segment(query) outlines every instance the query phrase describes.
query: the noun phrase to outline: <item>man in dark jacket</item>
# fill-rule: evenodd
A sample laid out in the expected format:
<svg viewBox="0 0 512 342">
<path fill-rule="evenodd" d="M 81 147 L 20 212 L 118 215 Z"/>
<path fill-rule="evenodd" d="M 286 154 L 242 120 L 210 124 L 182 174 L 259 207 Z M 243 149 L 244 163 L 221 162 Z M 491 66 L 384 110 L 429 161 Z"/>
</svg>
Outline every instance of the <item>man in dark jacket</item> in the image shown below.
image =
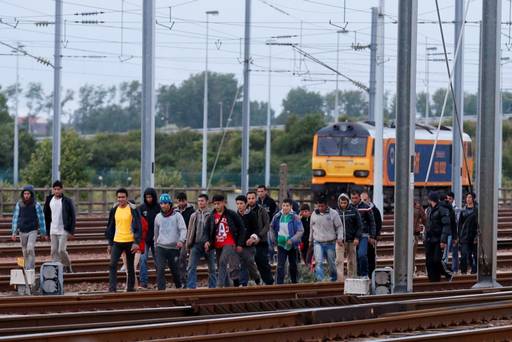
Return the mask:
<svg viewBox="0 0 512 342">
<path fill-rule="evenodd" d="M 269 216 L 269 217 L 270 222 L 275 214 L 276 214 L 277 210 L 277 206 L 276 202 L 272 199 L 268 193 L 268 188 L 264 185 L 260 185 L 257 187 L 258 203 L 259 205 L 266 210 Z"/>
<path fill-rule="evenodd" d="M 189 224 L 191 215 L 196 211 L 192 204 L 188 203 L 187 196 L 185 192 L 180 192 L 176 195 L 176 199 L 178 203 L 177 208 L 184 220 L 187 228 L 188 229 Z M 186 248 L 182 248 L 180 251 L 179 260 L 179 270 L 181 278 L 181 283 L 185 286 L 188 284 L 187 280 L 188 252 Z"/>
<path fill-rule="evenodd" d="M 38 228 L 43 239 L 47 240 L 45 220 L 43 210 L 40 204 L 36 201 L 33 187 L 30 185 L 26 185 L 21 192 L 21 199 L 17 202 L 13 212 L 12 223 L 12 241 L 16 241 L 18 233 L 21 244 L 24 261 L 24 267 L 27 271 L 35 268 L 35 245 L 37 238 L 37 232 Z"/>
<path fill-rule="evenodd" d="M 431 282 L 436 282 L 440 281 L 441 274 L 444 274 L 448 280 L 451 280 L 452 275 L 443 268 L 442 261 L 442 253 L 445 248 L 447 248 L 447 239 L 451 232 L 450 211 L 444 206 L 440 205 L 440 195 L 436 192 L 431 192 L 428 197 L 430 206 L 427 210 L 427 218 L 426 235 L 424 244 L 425 248 L 426 262 L 428 277 Z"/>
<path fill-rule="evenodd" d="M 454 197 L 455 197 L 454 193 L 450 191 L 448 193 L 440 195 L 440 205 L 443 205 L 450 213 L 451 233 L 448 237 L 447 244 L 448 245 L 443 254 L 443 263 L 447 268 L 448 262 L 448 257 L 451 252 L 452 255 L 452 260 L 451 269 L 454 273 L 458 272 L 459 268 L 459 257 L 458 228 L 458 221 L 460 213 L 460 209 L 456 205 Z"/>
<path fill-rule="evenodd" d="M 468 264 L 471 268 L 471 273 L 473 274 L 477 272 L 477 254 L 478 224 L 478 209 L 475 201 L 476 195 L 471 192 L 466 195 L 465 200 L 466 205 L 460 214 L 458 225 L 458 234 L 461 250 L 460 268 L 462 274 L 466 274 L 468 269 Z"/>
<path fill-rule="evenodd" d="M 266 285 L 272 285 L 274 282 L 272 271 L 269 261 L 268 254 L 269 245 L 268 240 L 268 235 L 270 224 L 269 216 L 265 209 L 260 206 L 257 202 L 257 195 L 255 191 L 250 191 L 246 194 L 247 198 L 248 208 L 256 214 L 258 221 L 258 230 L 257 232 L 258 240 L 255 245 L 256 250 L 255 261 L 262 279 Z"/>
<path fill-rule="evenodd" d="M 360 215 L 357 209 L 350 203 L 350 199 L 348 195 L 343 193 L 338 198 L 338 213 L 340 216 L 341 221 L 345 228 L 345 251 L 347 254 L 347 278 L 355 278 L 357 275 L 357 257 L 356 250 L 362 235 L 362 223 Z"/>
<path fill-rule="evenodd" d="M 352 205 L 358 210 L 362 220 L 362 228 L 361 237 L 357 248 L 358 260 L 357 265 L 358 271 L 358 275 L 362 277 L 367 277 L 369 273 L 368 260 L 368 245 L 370 244 L 375 245 L 376 241 L 376 228 L 373 210 L 365 203 L 361 199 L 361 190 L 353 190 L 351 193 L 351 197 Z"/>
<path fill-rule="evenodd" d="M 255 263 L 256 244 L 259 240 L 258 231 L 258 218 L 255 212 L 251 211 L 247 204 L 247 198 L 243 195 L 238 195 L 236 199 L 237 212 L 243 222 L 245 229 L 244 245 L 241 253 L 239 253 L 241 268 L 240 279 L 240 283 L 243 287 L 248 285 L 249 276 L 258 286 L 261 281 L 259 272 Z"/>
<path fill-rule="evenodd" d="M 301 238 L 301 242 L 302 246 L 301 250 L 301 254 L 303 261 L 306 265 L 311 264 L 312 254 L 310 253 L 308 254 L 310 247 L 313 248 L 309 244 L 311 213 L 312 213 L 309 204 L 305 203 L 300 206 L 299 218 L 300 217 L 303 226 L 304 232 Z"/>
<path fill-rule="evenodd" d="M 236 253 L 241 253 L 245 242 L 245 229 L 242 221 L 239 215 L 235 212 L 226 208 L 225 199 L 223 195 L 218 194 L 213 196 L 212 200 L 214 209 L 208 218 L 204 228 L 203 237 L 205 251 L 208 252 L 210 248 L 215 248 L 218 260 L 218 272 L 217 287 L 230 287 L 230 277 L 233 281 L 235 286 L 239 286 L 239 275 L 240 269 L 238 254 Z"/>
<path fill-rule="evenodd" d="M 47 229 L 47 235 L 50 239 L 51 243 L 51 253 L 52 261 L 57 262 L 61 262 L 64 266 L 65 272 L 72 272 L 70 257 L 67 251 L 67 244 L 68 238 L 72 238 L 74 234 L 76 221 L 74 203 L 69 197 L 63 195 L 63 184 L 58 180 L 53 183 L 52 188 L 53 194 L 48 196 L 46 199 L 44 207 L 45 222 Z"/>
<path fill-rule="evenodd" d="M 379 209 L 375 205 L 372 200 L 368 192 L 366 190 L 361 193 L 361 200 L 369 206 L 372 210 L 375 222 L 376 231 L 376 235 L 375 244 L 368 244 L 368 265 L 369 275 L 371 276 L 376 267 L 376 259 L 377 253 L 376 253 L 378 241 L 381 234 L 382 224 L 382 216 Z"/>
<path fill-rule="evenodd" d="M 145 247 L 140 259 L 140 283 L 141 287 L 146 288 L 148 287 L 148 270 L 147 261 L 149 258 L 149 251 L 155 260 L 154 230 L 154 221 L 161 209 L 158 200 L 157 194 L 154 188 L 149 187 L 144 190 L 143 203 L 138 207 L 141 217 L 141 223 L 148 226 L 145 244 Z"/>
<path fill-rule="evenodd" d="M 121 188 L 116 191 L 117 203 L 110 211 L 109 218 L 105 235 L 109 244 L 107 251 L 111 257 L 109 269 L 109 292 L 116 292 L 117 288 L 117 265 L 122 253 L 125 253 L 127 260 L 127 270 L 128 274 L 127 289 L 128 293 L 134 291 L 135 280 L 134 259 L 134 255 L 139 249 L 139 245 L 141 237 L 141 224 L 139 212 L 134 204 L 128 203 L 128 193 L 126 189 Z"/>
</svg>

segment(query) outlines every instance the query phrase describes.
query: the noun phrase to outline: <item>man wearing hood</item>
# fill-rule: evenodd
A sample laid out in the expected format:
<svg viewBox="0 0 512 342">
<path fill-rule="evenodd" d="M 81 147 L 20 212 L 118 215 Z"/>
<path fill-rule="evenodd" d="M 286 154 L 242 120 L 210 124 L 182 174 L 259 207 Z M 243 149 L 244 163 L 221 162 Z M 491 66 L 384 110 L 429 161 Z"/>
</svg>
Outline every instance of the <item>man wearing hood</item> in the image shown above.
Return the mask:
<svg viewBox="0 0 512 342">
<path fill-rule="evenodd" d="M 138 250 L 142 232 L 139 212 L 134 204 L 128 202 L 128 193 L 126 189 L 121 188 L 116 191 L 117 201 L 116 205 L 110 210 L 109 218 L 105 235 L 109 242 L 108 251 L 111 257 L 109 269 L 109 292 L 116 292 L 117 288 L 117 265 L 122 254 L 124 252 L 126 256 L 128 277 L 127 282 L 127 291 L 130 292 L 134 291 L 135 282 L 134 255 Z"/>
<path fill-rule="evenodd" d="M 357 209 L 350 203 L 350 199 L 348 195 L 343 192 L 338 198 L 338 213 L 342 223 L 345 228 L 345 250 L 347 254 L 347 275 L 349 278 L 353 278 L 357 276 L 357 249 L 362 233 L 362 223 L 360 215 Z M 339 273 L 343 271 L 343 258 L 340 263 L 337 254 L 337 268 Z"/>
<path fill-rule="evenodd" d="M 154 188 L 148 187 L 144 192 L 144 202 L 140 205 L 139 210 L 141 217 L 141 224 L 147 226 L 147 232 L 145 244 L 145 249 L 142 254 L 140 260 L 140 286 L 147 289 L 148 283 L 148 270 L 147 261 L 149 257 L 149 253 L 151 250 L 151 254 L 154 260 L 155 258 L 154 233 L 154 221 L 156 216 L 160 211 L 157 194 Z"/>
<path fill-rule="evenodd" d="M 29 185 L 24 187 L 21 193 L 21 198 L 17 203 L 14 210 L 12 221 L 12 241 L 16 241 L 16 235 L 19 234 L 24 260 L 25 268 L 26 270 L 35 269 L 35 244 L 37 237 L 37 231 L 38 227 L 42 237 L 46 240 L 46 228 L 44 215 L 42 206 L 36 201 L 33 187 Z"/>
<path fill-rule="evenodd" d="M 352 204 L 359 212 L 362 222 L 362 232 L 357 249 L 358 259 L 357 265 L 358 271 L 358 275 L 362 277 L 368 277 L 369 273 L 368 256 L 368 244 L 376 245 L 376 226 L 373 211 L 367 204 L 362 201 L 361 196 L 361 191 L 356 189 L 351 191 L 351 198 Z"/>
<path fill-rule="evenodd" d="M 440 197 L 438 193 L 434 191 L 429 193 L 428 198 L 430 207 L 427 210 L 427 221 L 425 242 L 424 242 L 426 261 L 426 265 L 429 281 L 434 282 L 440 281 L 441 275 L 444 274 L 449 281 L 453 276 L 443 268 L 442 259 L 443 250 L 447 247 L 447 242 L 448 236 L 452 233 L 451 224 L 450 213 L 448 209 L 440 203 Z"/>
<path fill-rule="evenodd" d="M 177 209 L 182 216 L 185 222 L 187 229 L 189 224 L 191 216 L 195 211 L 195 209 L 192 204 L 188 203 L 187 196 L 185 192 L 180 192 L 176 195 L 176 199 L 178 202 Z M 181 280 L 183 285 L 186 286 L 187 284 L 187 276 L 188 256 L 188 252 L 186 248 L 182 248 L 180 251 L 179 261 L 179 265 Z"/>
<path fill-rule="evenodd" d="M 51 253 L 52 261 L 60 262 L 64 265 L 66 272 L 72 272 L 70 257 L 67 251 L 67 242 L 69 237 L 73 237 L 76 219 L 73 201 L 68 197 L 63 195 L 63 185 L 61 181 L 57 180 L 52 184 L 52 194 L 46 198 L 44 207 L 45 221 L 47 229 L 47 235 L 50 239 L 51 243 Z"/>
<path fill-rule="evenodd" d="M 181 288 L 183 283 L 181 282 L 180 271 L 178 265 L 179 254 L 185 243 L 187 230 L 185 222 L 179 211 L 172 207 L 172 201 L 169 194 L 164 193 L 160 197 L 161 212 L 155 217 L 154 237 L 157 249 L 157 278 L 158 290 L 165 290 L 166 286 L 165 274 L 166 266 L 169 265 L 173 279 L 176 288 Z"/>
</svg>

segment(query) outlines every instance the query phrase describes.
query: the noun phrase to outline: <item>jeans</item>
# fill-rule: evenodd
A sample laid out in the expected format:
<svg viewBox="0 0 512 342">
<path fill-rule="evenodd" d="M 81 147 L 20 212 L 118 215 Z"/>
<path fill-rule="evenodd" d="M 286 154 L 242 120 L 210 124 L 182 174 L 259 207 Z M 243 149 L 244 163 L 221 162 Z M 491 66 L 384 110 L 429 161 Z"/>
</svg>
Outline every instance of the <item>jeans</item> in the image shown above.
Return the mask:
<svg viewBox="0 0 512 342">
<path fill-rule="evenodd" d="M 224 245 L 221 249 L 217 249 L 218 265 L 218 270 L 217 287 L 227 287 L 231 286 L 230 278 L 238 282 L 240 277 L 240 263 L 238 255 L 235 250 L 235 246 L 231 245 Z"/>
<path fill-rule="evenodd" d="M 357 270 L 358 275 L 363 277 L 368 276 L 368 236 L 364 236 L 360 238 L 359 244 L 357 250 Z"/>
<path fill-rule="evenodd" d="M 290 250 L 286 250 L 278 245 L 278 249 L 277 253 L 278 257 L 276 279 L 276 284 L 284 284 L 285 268 L 286 259 L 288 259 L 289 267 L 289 273 L 290 279 L 292 283 L 297 283 L 298 274 L 297 267 L 297 256 L 298 254 L 296 248 L 291 248 Z"/>
<path fill-rule="evenodd" d="M 144 254 L 141 255 L 140 260 L 140 282 L 141 286 L 144 286 L 148 284 L 148 265 L 147 265 L 149 257 L 149 252 L 151 251 L 152 258 L 155 259 L 155 249 L 154 242 L 150 243 L 152 244 L 146 243 L 145 245 L 145 249 Z M 156 259 L 155 261 L 154 259 L 155 263 L 156 265 Z"/>
<path fill-rule="evenodd" d="M 61 262 L 65 266 L 70 267 L 71 263 L 67 249 L 68 234 L 69 233 L 65 232 L 59 235 L 53 234 L 50 235 L 51 245 L 51 255 L 52 261 L 57 262 Z"/>
<path fill-rule="evenodd" d="M 264 241 L 260 241 L 256 246 L 256 250 L 255 261 L 259 271 L 261 277 L 263 281 L 266 285 L 272 285 L 274 282 L 272 271 L 269 261 L 268 252 L 268 242 Z"/>
<path fill-rule="evenodd" d="M 208 288 L 215 288 L 217 282 L 216 257 L 216 253 L 215 249 L 210 249 L 208 253 L 205 252 L 204 248 L 201 243 L 196 243 L 191 248 L 188 262 L 187 271 L 187 287 L 193 289 L 197 288 L 197 266 L 201 257 L 205 257 L 208 263 Z"/>
<path fill-rule="evenodd" d="M 443 262 L 448 265 L 448 256 L 451 251 L 452 257 L 452 266 L 451 268 L 452 272 L 458 272 L 459 268 L 459 245 L 453 246 L 452 241 L 452 235 L 448 236 L 447 244 L 448 248 L 445 248 L 443 255 Z"/>
<path fill-rule="evenodd" d="M 19 235 L 20 240 L 22 249 L 22 253 L 24 258 L 25 270 L 35 269 L 35 245 L 37 238 L 37 229 L 27 233 L 20 232 Z"/>
<path fill-rule="evenodd" d="M 122 253 L 125 252 L 127 261 L 127 270 L 128 274 L 127 283 L 127 291 L 134 291 L 135 280 L 134 259 L 134 255 L 131 251 L 132 246 L 132 242 L 122 243 L 114 242 L 112 246 L 111 252 L 111 256 L 109 270 L 109 292 L 116 292 L 117 288 L 117 266 Z"/>
<path fill-rule="evenodd" d="M 376 267 L 376 254 L 377 250 L 376 246 L 372 245 L 373 244 L 368 244 L 367 254 L 368 262 L 368 275 L 371 277 Z"/>
<path fill-rule="evenodd" d="M 260 275 L 256 266 L 255 261 L 255 255 L 256 251 L 255 247 L 249 247 L 245 246 L 240 254 L 239 252 L 240 264 L 241 268 L 240 273 L 240 284 L 244 286 L 248 286 L 249 277 L 255 281 L 258 285 L 260 282 Z"/>
<path fill-rule="evenodd" d="M 461 273 L 466 274 L 468 270 L 468 265 L 471 269 L 471 273 L 477 273 L 477 266 L 476 261 L 477 251 L 476 244 L 472 242 L 466 242 L 461 244 L 461 254 L 460 267 Z"/>
<path fill-rule="evenodd" d="M 330 281 L 336 281 L 337 277 L 336 262 L 336 242 L 322 242 L 314 241 L 315 272 L 315 276 L 317 281 L 323 281 L 324 277 L 323 264 L 324 255 L 327 260 L 330 277 Z"/>
<path fill-rule="evenodd" d="M 170 269 L 176 289 L 177 288 L 181 288 L 182 286 L 181 280 L 179 272 L 179 265 L 178 267 L 180 249 L 168 248 L 164 248 L 157 246 L 157 282 L 158 290 L 165 290 L 166 286 L 165 272 L 168 265 Z"/>
</svg>

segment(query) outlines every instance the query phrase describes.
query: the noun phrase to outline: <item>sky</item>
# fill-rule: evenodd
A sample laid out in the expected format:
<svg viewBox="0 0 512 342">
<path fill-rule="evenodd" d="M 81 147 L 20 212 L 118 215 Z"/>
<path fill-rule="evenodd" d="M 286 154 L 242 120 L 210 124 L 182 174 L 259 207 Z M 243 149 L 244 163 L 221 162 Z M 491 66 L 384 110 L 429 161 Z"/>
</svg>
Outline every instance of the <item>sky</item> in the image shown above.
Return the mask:
<svg viewBox="0 0 512 342">
<path fill-rule="evenodd" d="M 273 37 L 287 35 L 294 37 L 274 39 L 278 43 L 296 43 L 303 49 L 331 67 L 339 66 L 339 71 L 366 85 L 369 83 L 369 49 L 353 50 L 353 44 L 369 45 L 371 33 L 371 7 L 378 6 L 379 0 L 252 0 L 250 100 L 268 101 L 269 46 L 265 43 Z M 132 0 L 63 0 L 63 9 L 65 22 L 62 46 L 62 88 L 76 91 L 84 84 L 112 86 L 124 81 L 141 80 L 142 70 L 142 1 Z M 209 51 L 209 71 L 235 74 L 241 85 L 242 72 L 245 0 L 156 0 L 156 84 L 179 84 L 192 74 L 204 72 L 206 45 Z M 20 42 L 27 52 L 53 61 L 54 25 L 41 26 L 35 23 L 54 20 L 55 0 L 0 0 L 0 42 L 15 45 Z M 301 57 L 289 46 L 272 46 L 271 99 L 272 108 L 280 113 L 283 99 L 291 88 L 300 87 L 326 94 L 336 88 L 335 74 L 322 66 Z M 417 73 L 417 92 L 425 90 L 426 47 L 436 47 L 438 53 L 443 51 L 434 0 L 420 0 L 418 10 Z M 478 40 L 482 1 L 463 1 L 469 5 L 464 46 L 464 87 L 467 92 L 476 92 L 478 81 Z M 387 0 L 385 4 L 385 89 L 391 94 L 396 92 L 397 21 L 398 0 Z M 20 58 L 20 82 L 23 88 L 28 82 L 41 82 L 48 94 L 53 88 L 53 69 L 25 56 Z M 4 87 L 16 83 L 16 58 L 8 47 L 0 44 L 0 86 Z M 510 34 L 510 12 L 511 0 L 503 0 L 501 45 L 503 57 L 512 59 L 512 46 Z M 429 61 L 430 91 L 449 85 L 445 62 Z M 442 20 L 450 22 L 454 19 L 454 0 L 439 0 Z M 506 60 L 502 66 L 503 89 L 512 89 L 512 63 Z M 448 52 L 453 56 L 453 23 L 443 24 Z M 218 10 L 219 16 L 209 16 L 209 39 L 206 41 L 206 11 Z M 337 61 L 337 30 L 344 26 L 349 33 L 340 33 L 339 61 Z M 349 82 L 340 81 L 339 89 L 358 89 Z M 100 24 L 82 24 L 83 20 L 99 20 Z M 85 12 L 104 12 L 96 15 L 79 15 Z M 21 114 L 27 108 L 20 102 Z M 77 96 L 71 106 L 76 106 Z"/>
</svg>

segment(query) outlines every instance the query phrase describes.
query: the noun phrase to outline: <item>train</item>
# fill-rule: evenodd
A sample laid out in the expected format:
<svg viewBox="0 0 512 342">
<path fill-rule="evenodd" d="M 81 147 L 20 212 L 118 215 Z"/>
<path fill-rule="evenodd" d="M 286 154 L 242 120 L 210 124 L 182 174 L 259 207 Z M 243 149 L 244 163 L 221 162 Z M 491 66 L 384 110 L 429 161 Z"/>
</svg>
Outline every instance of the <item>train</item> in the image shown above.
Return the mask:
<svg viewBox="0 0 512 342">
<path fill-rule="evenodd" d="M 343 192 L 350 192 L 354 187 L 367 189 L 372 193 L 374 180 L 373 170 L 374 156 L 375 127 L 373 122 L 338 122 L 322 128 L 316 132 L 313 138 L 312 159 L 312 172 L 311 189 L 314 196 L 326 195 L 331 204 L 335 204 L 338 195 Z M 438 134 L 436 147 L 430 173 L 427 180 L 427 171 L 437 134 L 435 128 L 429 126 L 417 124 L 415 130 L 415 156 L 414 175 L 415 197 L 424 199 L 430 190 L 448 190 L 452 184 L 452 168 L 451 164 L 452 142 L 452 131 L 450 127 L 442 126 Z M 383 134 L 383 184 L 384 204 L 385 210 L 391 210 L 393 205 L 395 178 L 395 137 L 396 131 L 394 127 L 384 127 Z M 467 189 L 470 184 L 470 178 L 473 173 L 474 162 L 473 158 L 472 141 L 468 134 L 462 133 L 464 155 L 461 173 L 463 187 Z"/>
</svg>

